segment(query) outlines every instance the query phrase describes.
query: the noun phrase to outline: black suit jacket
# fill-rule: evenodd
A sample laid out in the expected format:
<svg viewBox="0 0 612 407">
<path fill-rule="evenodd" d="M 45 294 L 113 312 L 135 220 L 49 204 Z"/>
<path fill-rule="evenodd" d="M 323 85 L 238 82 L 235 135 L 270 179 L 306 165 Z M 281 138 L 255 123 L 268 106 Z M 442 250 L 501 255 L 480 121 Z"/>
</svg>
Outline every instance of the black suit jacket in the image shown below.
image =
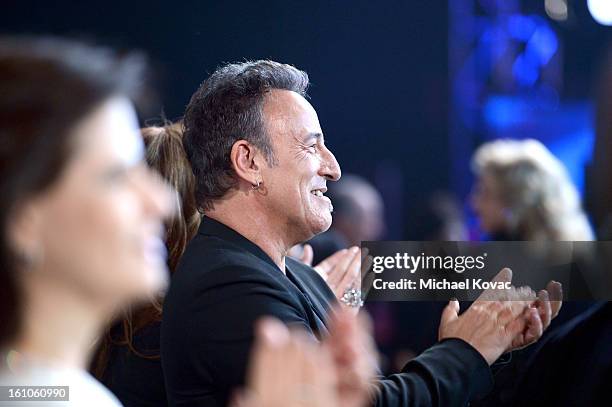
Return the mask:
<svg viewBox="0 0 612 407">
<path fill-rule="evenodd" d="M 253 338 L 254 323 L 264 315 L 273 316 L 289 325 L 299 327 L 318 339 L 324 338 L 328 333 L 326 325 L 330 307 L 336 303 L 335 297 L 323 279 L 311 268 L 290 258 L 286 258 L 286 275 L 282 273 L 270 258 L 257 246 L 235 231 L 216 221 L 205 217 L 195 238 L 190 242 L 174 275 L 164 305 L 161 338 L 162 361 L 169 405 L 174 406 L 226 406 L 233 390 L 243 385 Z M 401 373 L 380 379 L 376 387 L 373 406 L 464 406 L 470 399 L 487 391 L 493 382 L 488 364 L 475 349 L 461 340 L 451 339 L 437 344 L 406 365 Z"/>
<path fill-rule="evenodd" d="M 108 363 L 103 376 L 100 380 L 120 401 L 124 407 L 162 407 L 168 405 L 166 396 L 163 372 L 159 355 L 160 349 L 160 335 L 161 323 L 154 322 L 134 333 L 132 346 L 140 354 L 136 354 L 127 345 L 123 344 L 123 327 L 120 323 L 110 331 L 114 341 L 110 348 Z"/>
<path fill-rule="evenodd" d="M 609 392 L 612 385 L 612 302 L 596 303 L 588 310 L 563 325 L 551 333 L 546 341 L 542 343 L 532 359 L 528 369 L 517 391 L 514 406 L 607 406 L 612 405 L 612 397 Z"/>
</svg>

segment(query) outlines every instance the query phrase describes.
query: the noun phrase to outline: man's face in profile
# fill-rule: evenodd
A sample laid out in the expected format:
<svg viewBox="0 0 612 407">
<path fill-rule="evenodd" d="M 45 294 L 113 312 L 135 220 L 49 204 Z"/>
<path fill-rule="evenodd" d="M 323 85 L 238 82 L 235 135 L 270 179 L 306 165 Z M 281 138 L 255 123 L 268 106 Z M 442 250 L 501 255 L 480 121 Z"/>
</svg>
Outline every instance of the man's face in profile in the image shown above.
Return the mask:
<svg viewBox="0 0 612 407">
<path fill-rule="evenodd" d="M 268 195 L 265 200 L 269 210 L 282 219 L 281 226 L 287 228 L 284 232 L 298 243 L 326 230 L 330 227 L 332 219 L 331 214 L 333 208 L 330 199 L 324 195 L 327 190 L 327 180 L 337 181 L 340 177 L 340 168 L 333 154 L 327 149 L 317 115 L 314 109 L 306 99 L 295 92 L 284 90 L 273 90 L 266 97 L 263 110 L 266 129 L 271 141 L 276 160 L 276 165 L 263 168 L 262 173 Z"/>
</svg>

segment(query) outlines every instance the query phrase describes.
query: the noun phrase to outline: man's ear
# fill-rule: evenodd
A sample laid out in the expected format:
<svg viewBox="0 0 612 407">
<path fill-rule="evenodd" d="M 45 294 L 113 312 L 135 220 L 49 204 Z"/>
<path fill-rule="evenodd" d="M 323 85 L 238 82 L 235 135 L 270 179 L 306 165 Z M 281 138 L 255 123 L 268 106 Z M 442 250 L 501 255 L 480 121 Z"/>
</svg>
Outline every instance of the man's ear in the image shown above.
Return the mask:
<svg viewBox="0 0 612 407">
<path fill-rule="evenodd" d="M 230 158 L 232 166 L 237 176 L 243 181 L 253 186 L 257 185 L 263 181 L 261 175 L 262 155 L 258 149 L 252 144 L 245 140 L 238 140 L 233 145 L 230 154 Z"/>
</svg>

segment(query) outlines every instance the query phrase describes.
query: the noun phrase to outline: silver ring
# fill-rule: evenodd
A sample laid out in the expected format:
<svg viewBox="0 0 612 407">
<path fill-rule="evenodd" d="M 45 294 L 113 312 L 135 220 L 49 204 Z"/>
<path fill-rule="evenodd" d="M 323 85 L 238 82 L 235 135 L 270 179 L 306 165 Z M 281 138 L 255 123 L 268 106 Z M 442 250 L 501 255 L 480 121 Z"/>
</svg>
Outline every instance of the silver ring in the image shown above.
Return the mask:
<svg viewBox="0 0 612 407">
<path fill-rule="evenodd" d="M 362 299 L 362 291 L 357 289 L 350 287 L 345 290 L 343 295 L 340 299 L 341 302 L 350 307 L 361 307 L 365 304 Z"/>
</svg>

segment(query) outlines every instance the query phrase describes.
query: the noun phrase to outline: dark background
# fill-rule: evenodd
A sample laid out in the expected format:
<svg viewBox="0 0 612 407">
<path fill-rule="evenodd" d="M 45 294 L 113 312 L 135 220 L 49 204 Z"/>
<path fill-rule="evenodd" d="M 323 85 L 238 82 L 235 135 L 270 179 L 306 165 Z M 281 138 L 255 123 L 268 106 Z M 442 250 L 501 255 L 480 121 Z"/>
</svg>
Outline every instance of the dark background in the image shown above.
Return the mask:
<svg viewBox="0 0 612 407">
<path fill-rule="evenodd" d="M 374 182 L 385 198 L 388 239 L 420 239 L 424 201 L 433 191 L 450 189 L 463 199 L 472 180 L 467 164 L 474 148 L 488 137 L 481 132 L 463 129 L 452 141 L 449 135 L 450 84 L 449 73 L 449 12 L 447 0 L 409 1 L 298 1 L 294 0 L 252 1 L 78 1 L 40 2 L 11 0 L 0 12 L 0 32 L 5 33 L 55 34 L 80 38 L 126 50 L 139 49 L 147 54 L 155 74 L 154 84 L 161 97 L 152 117 L 180 118 L 192 92 L 222 62 L 268 58 L 292 64 L 308 72 L 312 82 L 310 93 L 330 146 L 336 155 L 345 173 L 359 173 Z M 541 15 L 557 33 L 563 55 L 561 100 L 589 101 L 600 57 L 610 40 L 610 28 L 597 25 L 590 16 L 585 1 L 570 1 L 570 19 L 561 24 L 546 17 L 543 1 L 459 0 L 455 2 L 479 15 L 514 3 L 525 15 Z M 580 162 L 574 175 L 581 183 L 582 170 Z M 490 23 L 479 17 L 478 25 Z"/>
<path fill-rule="evenodd" d="M 447 0 L 374 2 L 370 1 L 191 1 L 154 1 L 143 2 L 117 1 L 93 2 L 19 2 L 3 7 L 0 27 L 6 33 L 47 33 L 84 38 L 123 49 L 141 49 L 147 54 L 156 73 L 155 84 L 161 96 L 163 110 L 169 119 L 179 118 L 192 93 L 214 68 L 223 62 L 268 58 L 292 64 L 308 72 L 312 81 L 311 102 L 318 111 L 327 142 L 337 157 L 344 172 L 360 173 L 375 182 L 392 174 L 391 179 L 378 186 L 393 199 L 387 199 L 388 212 L 397 214 L 390 228 L 390 234 L 401 239 L 403 215 L 410 212 L 417 197 L 448 184 L 447 115 Z"/>
</svg>

